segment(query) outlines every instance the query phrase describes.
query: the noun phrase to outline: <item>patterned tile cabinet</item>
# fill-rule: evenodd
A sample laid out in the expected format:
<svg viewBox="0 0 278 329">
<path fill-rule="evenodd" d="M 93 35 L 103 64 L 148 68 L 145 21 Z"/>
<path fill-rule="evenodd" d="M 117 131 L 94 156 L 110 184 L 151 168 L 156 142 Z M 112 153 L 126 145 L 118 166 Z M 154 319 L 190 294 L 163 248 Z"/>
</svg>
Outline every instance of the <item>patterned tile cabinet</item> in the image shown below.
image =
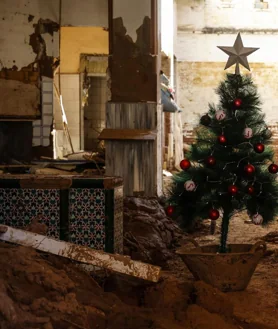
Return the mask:
<svg viewBox="0 0 278 329">
<path fill-rule="evenodd" d="M 12 175 L 0 175 L 0 223 L 19 228 L 23 228 L 31 222 L 34 218 L 38 218 L 48 226 L 48 236 L 112 253 L 123 253 L 123 187 L 121 178 L 101 176 L 100 177 L 78 176 Z"/>
</svg>

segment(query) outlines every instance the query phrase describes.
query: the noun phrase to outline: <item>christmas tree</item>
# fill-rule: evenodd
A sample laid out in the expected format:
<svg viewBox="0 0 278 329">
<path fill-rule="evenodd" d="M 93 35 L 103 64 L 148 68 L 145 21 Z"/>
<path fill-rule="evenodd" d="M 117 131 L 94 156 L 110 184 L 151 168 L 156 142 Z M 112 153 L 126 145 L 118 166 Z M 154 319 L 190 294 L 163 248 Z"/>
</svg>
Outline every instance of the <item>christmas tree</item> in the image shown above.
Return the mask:
<svg viewBox="0 0 278 329">
<path fill-rule="evenodd" d="M 239 64 L 249 69 L 247 57 L 258 48 L 245 48 L 242 43 L 239 33 L 233 47 L 218 47 L 230 56 L 225 69 L 236 64 L 236 74 L 227 74 L 225 80 L 220 83 L 217 92 L 220 100 L 218 106 L 209 104 L 209 112 L 201 117 L 200 123 L 196 129 L 196 140 L 191 146 L 190 151 L 186 153 L 186 158 L 181 161 L 181 172 L 174 176 L 174 183 L 167 211 L 169 215 L 174 212 L 182 215 L 184 224 L 188 224 L 196 218 L 216 220 L 222 215 L 220 252 L 228 252 L 227 239 L 230 220 L 235 213 L 246 210 L 254 224 L 266 224 L 274 219 L 278 209 L 278 188 L 275 180 L 278 167 L 273 161 L 274 153 L 270 146 L 271 140 L 271 133 L 266 124 L 260 107 L 261 103 L 256 87 L 250 77 L 240 75 Z"/>
</svg>

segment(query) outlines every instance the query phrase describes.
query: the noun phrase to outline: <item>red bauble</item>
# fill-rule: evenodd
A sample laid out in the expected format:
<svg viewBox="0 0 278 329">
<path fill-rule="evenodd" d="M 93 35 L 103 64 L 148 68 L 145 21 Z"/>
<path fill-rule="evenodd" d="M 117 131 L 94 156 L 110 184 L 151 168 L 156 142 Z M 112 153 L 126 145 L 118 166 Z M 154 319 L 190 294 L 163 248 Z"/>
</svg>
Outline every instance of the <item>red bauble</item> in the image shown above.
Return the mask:
<svg viewBox="0 0 278 329">
<path fill-rule="evenodd" d="M 278 171 L 278 166 L 275 164 L 271 164 L 268 168 L 269 172 L 273 174 L 276 174 Z"/>
<path fill-rule="evenodd" d="M 218 219 L 220 215 L 218 210 L 217 209 L 213 209 L 213 208 L 209 210 L 209 218 L 212 220 L 216 220 Z"/>
<path fill-rule="evenodd" d="M 221 136 L 217 136 L 219 137 L 217 138 L 219 143 L 223 145 L 227 143 L 227 140 L 225 136 L 223 135 L 219 135 Z"/>
<path fill-rule="evenodd" d="M 247 192 L 249 195 L 253 195 L 255 191 L 255 189 L 253 185 L 249 185 L 248 187 L 247 185 Z"/>
<path fill-rule="evenodd" d="M 213 156 L 209 156 L 206 160 L 206 164 L 209 166 L 214 166 L 216 164 L 216 160 Z"/>
<path fill-rule="evenodd" d="M 191 164 L 189 160 L 185 159 L 184 159 L 180 162 L 180 166 L 182 170 L 186 170 L 190 168 L 191 166 Z"/>
<path fill-rule="evenodd" d="M 249 164 L 245 166 L 244 169 L 245 173 L 248 175 L 253 175 L 255 172 L 255 167 L 251 164 Z"/>
<path fill-rule="evenodd" d="M 256 153 L 263 153 L 265 148 L 263 144 L 262 143 L 258 143 L 254 145 L 254 149 Z"/>
<path fill-rule="evenodd" d="M 239 98 L 238 98 L 234 100 L 234 105 L 237 109 L 238 108 L 242 105 L 242 100 Z"/>
<path fill-rule="evenodd" d="M 238 187 L 235 185 L 230 185 L 228 188 L 228 192 L 232 195 L 236 195 L 238 192 Z"/>
<path fill-rule="evenodd" d="M 171 216 L 174 212 L 175 209 L 174 206 L 170 205 L 166 208 L 166 214 L 169 216 Z"/>
</svg>

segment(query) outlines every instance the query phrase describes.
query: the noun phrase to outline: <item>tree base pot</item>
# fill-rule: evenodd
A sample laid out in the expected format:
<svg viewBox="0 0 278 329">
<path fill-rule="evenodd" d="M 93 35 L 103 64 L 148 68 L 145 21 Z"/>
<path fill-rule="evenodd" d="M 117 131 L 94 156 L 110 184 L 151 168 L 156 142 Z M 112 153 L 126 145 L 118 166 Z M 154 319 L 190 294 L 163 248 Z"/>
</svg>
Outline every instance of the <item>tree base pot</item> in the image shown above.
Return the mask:
<svg viewBox="0 0 278 329">
<path fill-rule="evenodd" d="M 259 241 L 253 245 L 251 244 L 232 244 L 228 245 L 229 253 L 218 253 L 219 246 L 215 245 L 199 246 L 197 242 L 192 239 L 187 239 L 194 244 L 196 248 L 189 250 L 185 250 L 185 247 L 179 248 L 176 252 L 182 259 L 196 280 L 201 280 L 224 292 L 245 290 L 248 285 L 253 274 L 260 260 L 263 256 L 266 250 L 266 245 L 264 241 Z"/>
</svg>

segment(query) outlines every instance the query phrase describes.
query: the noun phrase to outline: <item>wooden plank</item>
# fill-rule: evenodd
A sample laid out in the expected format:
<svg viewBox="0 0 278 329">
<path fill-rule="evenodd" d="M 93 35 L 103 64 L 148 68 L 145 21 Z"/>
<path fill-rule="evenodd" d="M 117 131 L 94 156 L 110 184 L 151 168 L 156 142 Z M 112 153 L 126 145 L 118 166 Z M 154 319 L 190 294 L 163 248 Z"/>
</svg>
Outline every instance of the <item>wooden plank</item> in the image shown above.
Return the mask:
<svg viewBox="0 0 278 329">
<path fill-rule="evenodd" d="M 131 260 L 130 257 L 117 254 L 111 254 L 66 242 L 52 239 L 45 236 L 13 228 L 8 226 L 0 225 L 0 240 L 34 248 L 41 251 L 53 254 L 79 262 L 88 265 L 92 265 L 135 277 L 152 282 L 157 282 L 159 278 L 161 268 L 156 266 L 151 265 L 136 261 Z"/>
<path fill-rule="evenodd" d="M 156 133 L 157 132 L 148 130 L 140 129 L 103 129 L 98 138 L 100 140 L 155 140 L 156 138 Z"/>
<path fill-rule="evenodd" d="M 20 180 L 20 184 L 21 188 L 26 189 L 57 189 L 66 190 L 70 188 L 72 184 L 72 179 L 70 178 L 59 177 L 61 176 L 54 178 L 44 178 L 38 179 L 35 177 L 28 179 L 24 179 Z"/>
</svg>

